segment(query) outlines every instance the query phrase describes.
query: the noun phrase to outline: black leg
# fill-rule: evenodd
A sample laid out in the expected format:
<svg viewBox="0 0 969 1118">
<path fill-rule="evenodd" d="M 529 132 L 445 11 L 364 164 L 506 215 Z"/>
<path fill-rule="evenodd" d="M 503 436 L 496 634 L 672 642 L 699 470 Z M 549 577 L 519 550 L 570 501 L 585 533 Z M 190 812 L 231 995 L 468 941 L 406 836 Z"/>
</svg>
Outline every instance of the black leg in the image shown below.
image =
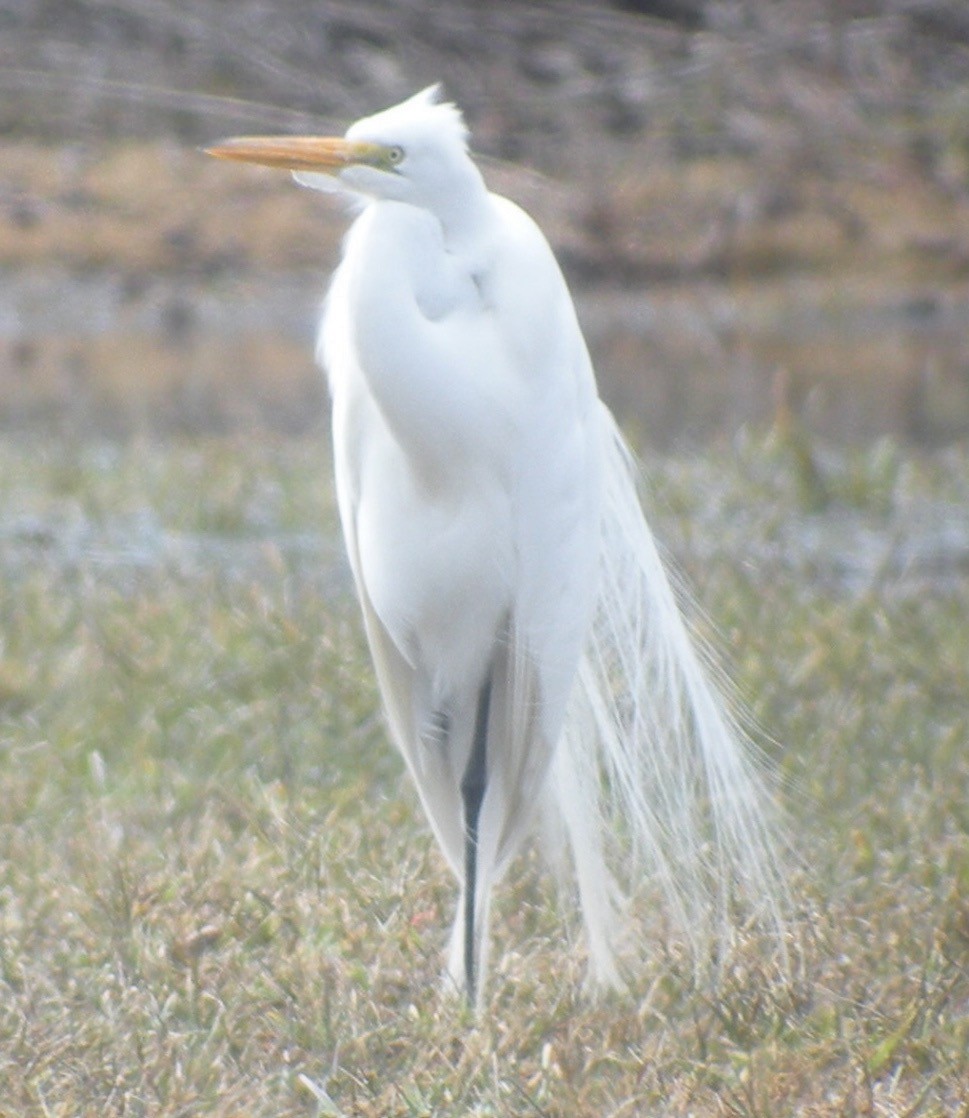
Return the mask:
<svg viewBox="0 0 969 1118">
<path fill-rule="evenodd" d="M 471 753 L 460 785 L 465 817 L 465 899 L 464 922 L 464 961 L 468 1000 L 473 1006 L 476 992 L 475 957 L 475 895 L 476 891 L 479 818 L 487 784 L 487 740 L 491 687 L 490 671 L 479 693 Z"/>
</svg>

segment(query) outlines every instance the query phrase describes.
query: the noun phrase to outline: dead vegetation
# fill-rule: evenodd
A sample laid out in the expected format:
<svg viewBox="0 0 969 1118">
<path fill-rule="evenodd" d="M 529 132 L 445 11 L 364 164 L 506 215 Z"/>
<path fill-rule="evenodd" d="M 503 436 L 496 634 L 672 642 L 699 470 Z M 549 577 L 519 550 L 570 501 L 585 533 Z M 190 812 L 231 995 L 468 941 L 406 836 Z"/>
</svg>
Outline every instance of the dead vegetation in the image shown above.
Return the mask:
<svg viewBox="0 0 969 1118">
<path fill-rule="evenodd" d="M 655 5 L 408 3 L 214 3 L 56 1 L 0 4 L 0 85 L 4 90 L 0 184 L 0 263 L 14 306 L 0 349 L 6 367 L 0 421 L 109 431 L 225 429 L 242 421 L 284 430 L 321 421 L 322 398 L 308 354 L 311 322 L 345 219 L 334 207 L 270 174 L 206 163 L 195 146 L 229 132 L 287 129 L 331 130 L 438 77 L 465 108 L 493 187 L 521 201 L 545 227 L 579 296 L 599 374 L 610 400 L 660 445 L 770 420 L 772 385 L 782 378 L 805 423 L 839 441 L 891 433 L 931 444 L 969 430 L 969 385 L 963 322 L 969 288 L 969 49 L 960 5 L 942 0 L 871 0 L 853 5 L 689 2 Z M 266 361 L 227 398 L 221 388 L 235 376 L 240 334 Z M 128 408 L 117 386 L 136 383 L 135 400 L 187 400 L 182 420 L 171 405 Z M 104 313 L 71 330 L 71 307 L 93 301 Z M 224 317 L 199 309 L 218 288 Z M 272 294 L 279 289 L 301 292 L 286 311 Z M 209 402 L 194 410 L 180 377 Z M 106 281 L 117 289 L 112 299 L 99 298 Z M 35 294 L 47 283 L 50 307 Z"/>
</svg>

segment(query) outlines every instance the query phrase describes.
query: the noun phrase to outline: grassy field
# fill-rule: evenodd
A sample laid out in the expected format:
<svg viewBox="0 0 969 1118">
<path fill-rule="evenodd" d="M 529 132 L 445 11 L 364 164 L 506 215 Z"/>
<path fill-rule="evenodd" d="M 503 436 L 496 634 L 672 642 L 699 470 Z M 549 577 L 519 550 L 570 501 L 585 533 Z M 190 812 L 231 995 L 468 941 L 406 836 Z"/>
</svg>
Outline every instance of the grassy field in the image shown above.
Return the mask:
<svg viewBox="0 0 969 1118">
<path fill-rule="evenodd" d="M 399 22 L 385 3 L 248 2 L 244 28 L 231 4 L 54 0 L 6 6 L 0 46 L 0 267 L 5 299 L 0 344 L 0 1118 L 253 1118 L 458 1115 L 566 1118 L 969 1118 L 969 450 L 914 453 L 878 435 L 940 448 L 969 430 L 965 311 L 969 289 L 969 105 L 960 3 L 654 4 L 713 16 L 694 27 L 581 5 L 415 3 Z M 440 76 L 469 112 L 490 184 L 536 214 L 573 282 L 603 388 L 651 446 L 676 448 L 775 420 L 775 431 L 650 465 L 652 520 L 720 629 L 727 660 L 781 773 L 792 858 L 789 974 L 747 928 L 714 979 L 697 977 L 676 934 L 648 920 L 647 963 L 625 996 L 594 1003 L 583 994 L 583 941 L 571 906 L 555 896 L 537 850 L 525 852 L 496 896 L 493 981 L 477 1025 L 438 986 L 455 891 L 385 732 L 337 533 L 310 324 L 346 222 L 338 208 L 274 175 L 205 160 L 196 147 L 235 132 L 331 130 Z M 863 449 L 829 452 L 807 432 Z"/>
<path fill-rule="evenodd" d="M 715 986 L 694 979 L 675 937 L 658 936 L 629 996 L 595 1004 L 581 994 L 582 950 L 574 917 L 553 896 L 535 851 L 522 857 L 497 897 L 495 967 L 488 1003 L 477 1027 L 436 986 L 454 890 L 386 738 L 335 531 L 324 442 L 203 440 L 154 444 L 0 442 L 0 1116 L 538 1115 L 599 1118 L 641 1115 L 969 1115 L 969 628 L 964 620 L 969 583 L 969 459 L 956 452 L 919 460 L 890 445 L 830 458 L 785 432 L 683 462 L 653 463 L 654 521 L 721 627 L 738 686 L 769 733 L 787 788 L 788 829 L 803 867 L 793 874 L 792 975 L 783 977 L 747 934 Z"/>
</svg>

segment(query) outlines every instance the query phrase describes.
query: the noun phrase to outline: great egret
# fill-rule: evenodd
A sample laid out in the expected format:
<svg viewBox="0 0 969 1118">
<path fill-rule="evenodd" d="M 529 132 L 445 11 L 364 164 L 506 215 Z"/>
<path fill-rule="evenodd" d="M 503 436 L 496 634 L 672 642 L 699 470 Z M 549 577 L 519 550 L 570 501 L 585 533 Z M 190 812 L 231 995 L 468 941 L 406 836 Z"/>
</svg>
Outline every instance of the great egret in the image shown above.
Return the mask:
<svg viewBox="0 0 969 1118">
<path fill-rule="evenodd" d="M 540 228 L 514 203 L 490 193 L 469 153 L 463 117 L 432 88 L 350 126 L 344 138 L 243 136 L 208 149 L 216 157 L 290 169 L 303 186 L 349 194 L 359 208 L 326 300 L 317 349 L 331 389 L 336 485 L 343 532 L 390 731 L 416 784 L 431 826 L 462 889 L 448 957 L 448 971 L 474 1002 L 486 973 L 490 895 L 539 813 L 554 824 L 559 865 L 572 856 L 594 980 L 620 986 L 616 944 L 621 887 L 652 873 L 689 932 L 712 906 L 726 916 L 725 896 L 737 879 L 771 912 L 780 879 L 757 768 L 689 634 L 639 503 L 635 464 L 599 394 L 567 286 Z"/>
</svg>

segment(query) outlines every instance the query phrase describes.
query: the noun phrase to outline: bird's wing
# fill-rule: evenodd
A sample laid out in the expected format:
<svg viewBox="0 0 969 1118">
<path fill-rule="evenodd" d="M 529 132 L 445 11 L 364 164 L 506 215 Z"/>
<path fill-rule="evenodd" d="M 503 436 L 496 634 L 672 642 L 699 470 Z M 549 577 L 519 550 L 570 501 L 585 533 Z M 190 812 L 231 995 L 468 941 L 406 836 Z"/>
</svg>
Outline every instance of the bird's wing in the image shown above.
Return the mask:
<svg viewBox="0 0 969 1118">
<path fill-rule="evenodd" d="M 443 851 L 455 873 L 460 874 L 463 855 L 463 826 L 460 813 L 461 800 L 457 792 L 460 776 L 454 772 L 451 752 L 420 733 L 415 705 L 416 670 L 407 662 L 379 618 L 362 583 L 358 583 L 358 593 L 368 642 L 391 734 L 405 761 L 417 787 L 425 811 Z M 349 545 L 356 549 L 355 539 Z"/>
<path fill-rule="evenodd" d="M 417 673 L 381 621 L 372 603 L 362 571 L 357 524 L 360 501 L 360 476 L 357 456 L 361 442 L 359 435 L 360 427 L 368 422 L 367 409 L 373 406 L 370 400 L 349 390 L 334 397 L 333 426 L 335 481 L 344 539 L 364 622 L 365 630 L 391 736 L 401 753 L 417 787 L 424 809 L 445 855 L 456 874 L 460 875 L 463 855 L 463 831 L 457 787 L 460 777 L 455 775 L 449 753 L 428 740 L 421 730 L 422 715 L 416 708 L 418 693 Z"/>
<path fill-rule="evenodd" d="M 513 263 L 499 270 L 503 280 L 488 290 L 503 349 L 515 365 L 520 392 L 517 449 L 511 473 L 515 548 L 514 596 L 507 646 L 500 661 L 506 682 L 500 780 L 503 788 L 504 818 L 498 852 L 499 867 L 513 850 L 525 825 L 531 821 L 562 733 L 566 710 L 594 609 L 599 548 L 600 482 L 599 405 L 592 368 L 566 285 L 545 239 L 529 217 L 512 204 L 496 198 Z"/>
<path fill-rule="evenodd" d="M 506 661 L 508 721 L 504 729 L 506 747 L 502 758 L 505 816 L 498 857 L 499 865 L 514 851 L 524 826 L 531 822 L 561 738 L 569 699 L 594 607 L 598 545 L 598 461 L 591 421 L 568 395 L 547 385 L 535 402 L 532 419 L 522 444 L 515 488 L 517 559 L 518 563 L 515 600 Z"/>
<path fill-rule="evenodd" d="M 515 363 L 522 396 L 513 485 L 517 571 L 514 619 L 517 636 L 537 673 L 543 708 L 543 732 L 554 742 L 560 733 L 564 712 L 593 611 L 599 541 L 601 450 L 598 431 L 599 403 L 591 364 L 567 287 L 546 240 L 532 220 L 511 203 L 497 199 L 516 264 L 502 268 L 502 287 L 492 295 L 496 305 L 495 317 L 506 333 L 503 345 Z"/>
</svg>

